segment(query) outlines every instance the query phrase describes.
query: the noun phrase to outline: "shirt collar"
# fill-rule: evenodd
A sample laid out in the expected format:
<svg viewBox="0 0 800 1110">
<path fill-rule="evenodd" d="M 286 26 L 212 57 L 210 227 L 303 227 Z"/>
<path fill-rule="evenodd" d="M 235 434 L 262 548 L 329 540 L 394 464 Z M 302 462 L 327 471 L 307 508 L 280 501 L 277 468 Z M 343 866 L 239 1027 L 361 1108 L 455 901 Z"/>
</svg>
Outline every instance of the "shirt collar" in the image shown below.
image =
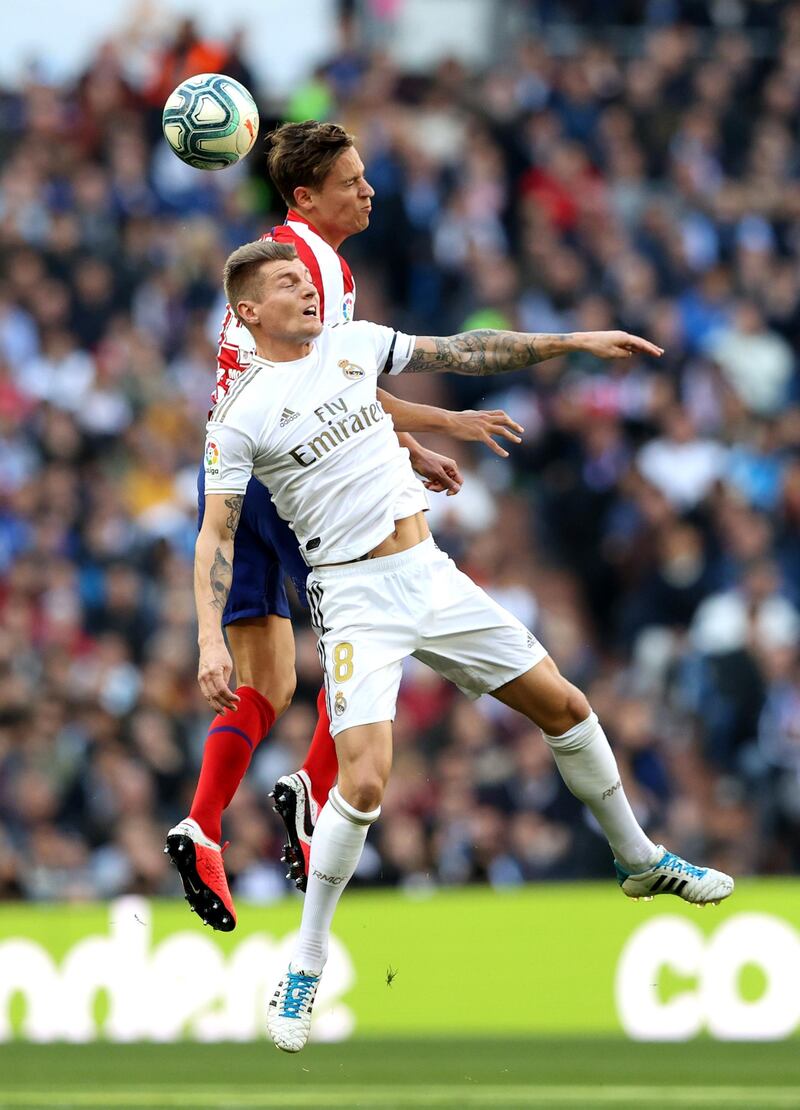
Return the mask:
<svg viewBox="0 0 800 1110">
<path fill-rule="evenodd" d="M 289 209 L 285 221 L 286 224 L 293 223 L 299 223 L 305 225 L 317 235 L 319 236 L 320 234 L 317 228 L 308 220 L 294 209 Z"/>
<path fill-rule="evenodd" d="M 312 358 L 317 353 L 317 341 L 312 342 L 312 348 L 308 355 L 304 356 L 295 360 L 276 362 L 268 359 L 253 352 L 251 356 L 251 365 L 255 363 L 260 367 L 279 370 L 288 366 L 295 366 L 305 362 Z"/>
</svg>

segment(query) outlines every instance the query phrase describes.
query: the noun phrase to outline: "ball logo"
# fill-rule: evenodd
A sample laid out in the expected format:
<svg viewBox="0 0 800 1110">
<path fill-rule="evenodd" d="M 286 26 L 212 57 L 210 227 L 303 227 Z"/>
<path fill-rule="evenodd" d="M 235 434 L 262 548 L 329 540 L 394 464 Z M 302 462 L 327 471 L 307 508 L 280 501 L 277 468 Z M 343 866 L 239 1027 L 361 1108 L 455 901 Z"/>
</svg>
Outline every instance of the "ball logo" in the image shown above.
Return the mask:
<svg viewBox="0 0 800 1110">
<path fill-rule="evenodd" d="M 342 322 L 347 323 L 352 321 L 354 314 L 354 297 L 353 293 L 347 293 L 343 299 L 341 309 Z"/>
<path fill-rule="evenodd" d="M 206 445 L 205 454 L 205 470 L 207 474 L 214 476 L 218 476 L 220 471 L 220 460 L 221 456 L 219 446 L 213 441 L 208 441 Z"/>
</svg>

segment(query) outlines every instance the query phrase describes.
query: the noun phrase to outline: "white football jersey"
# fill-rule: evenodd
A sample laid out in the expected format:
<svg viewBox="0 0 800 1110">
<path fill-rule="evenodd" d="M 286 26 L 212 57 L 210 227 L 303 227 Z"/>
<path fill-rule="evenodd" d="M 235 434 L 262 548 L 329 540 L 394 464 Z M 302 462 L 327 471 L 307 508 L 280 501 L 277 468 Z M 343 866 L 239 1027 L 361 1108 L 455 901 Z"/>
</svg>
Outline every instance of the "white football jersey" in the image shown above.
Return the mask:
<svg viewBox="0 0 800 1110">
<path fill-rule="evenodd" d="M 307 266 L 320 298 L 320 317 L 325 325 L 351 322 L 354 314 L 356 290 L 353 275 L 345 259 L 326 242 L 309 222 L 293 210 L 289 210 L 285 223 L 276 227 L 260 238 L 293 245 L 303 263 Z M 232 384 L 249 365 L 255 352 L 255 340 L 247 328 L 237 319 L 228 304 L 219 337 L 217 360 L 217 382 L 212 398 L 212 405 L 220 403 Z"/>
<path fill-rule="evenodd" d="M 399 373 L 407 366 L 416 338 L 370 322 L 354 322 L 345 326 L 325 327 L 307 357 L 291 362 L 272 363 L 256 355 L 215 408 L 207 425 L 205 456 L 205 493 L 243 493 L 252 474 L 269 489 L 277 510 L 295 532 L 305 560 L 311 566 L 351 561 L 367 553 L 393 531 L 395 521 L 428 508 L 426 492 L 412 471 L 407 450 L 399 446 L 390 417 L 375 396 L 379 373 Z"/>
</svg>

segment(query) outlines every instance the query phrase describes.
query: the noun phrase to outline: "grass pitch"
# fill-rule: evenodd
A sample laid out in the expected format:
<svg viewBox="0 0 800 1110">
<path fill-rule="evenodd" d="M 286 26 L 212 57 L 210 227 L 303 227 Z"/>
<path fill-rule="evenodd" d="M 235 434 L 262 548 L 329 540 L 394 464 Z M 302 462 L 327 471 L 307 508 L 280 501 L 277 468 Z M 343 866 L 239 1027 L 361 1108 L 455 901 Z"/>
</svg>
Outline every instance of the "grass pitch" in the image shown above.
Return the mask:
<svg viewBox="0 0 800 1110">
<path fill-rule="evenodd" d="M 704 1040 L 684 1045 L 641 1045 L 619 1040 L 436 1040 L 422 1042 L 357 1040 L 338 1045 L 313 1045 L 297 1056 L 282 1055 L 269 1044 L 200 1045 L 6 1045 L 0 1046 L 0 1110 L 128 1110 L 185 1108 L 193 1110 L 252 1110 L 270 1108 L 410 1110 L 417 1108 L 489 1110 L 614 1108 L 728 1110 L 796 1110 L 800 1105 L 800 1045 L 797 1040 L 764 1044 L 721 1044 Z"/>
</svg>

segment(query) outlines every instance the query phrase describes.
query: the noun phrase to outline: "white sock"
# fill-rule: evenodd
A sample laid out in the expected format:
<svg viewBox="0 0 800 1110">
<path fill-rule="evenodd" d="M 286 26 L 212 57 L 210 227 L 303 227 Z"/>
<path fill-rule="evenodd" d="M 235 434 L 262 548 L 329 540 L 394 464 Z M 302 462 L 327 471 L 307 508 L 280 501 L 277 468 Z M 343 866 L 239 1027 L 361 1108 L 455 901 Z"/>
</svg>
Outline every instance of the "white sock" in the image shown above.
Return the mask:
<svg viewBox="0 0 800 1110">
<path fill-rule="evenodd" d="M 334 785 L 317 821 L 312 839 L 308 880 L 299 935 L 291 963 L 294 969 L 320 974 L 327 960 L 329 935 L 333 916 L 341 894 L 354 873 L 362 853 L 369 827 L 380 816 L 380 807 L 370 812 L 361 812 L 348 804 Z"/>
<path fill-rule="evenodd" d="M 646 869 L 656 863 L 660 854 L 657 848 L 640 827 L 624 792 L 617 764 L 607 739 L 595 713 L 591 712 L 587 718 L 561 736 L 544 736 L 553 753 L 560 773 L 569 790 L 588 807 L 602 828 L 616 859 L 625 869 L 635 873 Z"/>
</svg>

